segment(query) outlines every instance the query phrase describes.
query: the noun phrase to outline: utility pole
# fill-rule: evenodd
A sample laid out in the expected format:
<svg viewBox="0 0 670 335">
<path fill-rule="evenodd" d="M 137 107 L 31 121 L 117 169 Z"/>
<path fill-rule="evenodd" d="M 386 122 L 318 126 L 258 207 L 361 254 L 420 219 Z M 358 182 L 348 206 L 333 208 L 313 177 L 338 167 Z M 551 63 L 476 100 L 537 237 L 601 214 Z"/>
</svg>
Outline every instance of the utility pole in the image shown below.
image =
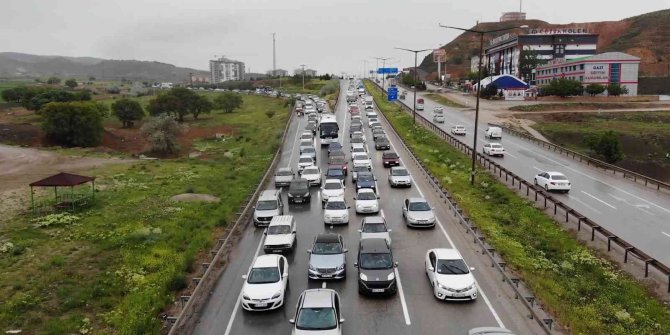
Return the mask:
<svg viewBox="0 0 670 335">
<path fill-rule="evenodd" d="M 273 70 L 272 74 L 275 75 L 276 75 L 276 46 L 275 37 L 275 33 L 272 34 L 273 38 Z"/>
<path fill-rule="evenodd" d="M 189 79 L 190 85 L 192 88 L 193 84 L 193 73 L 191 72 L 189 72 Z"/>
<path fill-rule="evenodd" d="M 385 61 L 391 59 L 390 57 L 375 57 L 378 61 L 381 60 L 382 62 L 382 68 L 385 68 Z M 384 93 L 385 79 L 386 77 L 384 73 L 382 73 L 382 98 L 384 98 Z"/>
<path fill-rule="evenodd" d="M 304 92 L 305 86 L 305 66 L 307 66 L 303 64 L 299 66 L 303 67 L 302 68 L 302 89 Z"/>
<path fill-rule="evenodd" d="M 414 97 L 413 101 L 413 122 L 416 123 L 416 104 L 417 100 L 416 96 L 417 76 L 417 56 L 419 52 L 423 52 L 431 50 L 431 49 L 414 50 L 402 48 L 395 48 L 395 49 L 407 51 L 409 52 L 413 52 L 415 57 L 414 68 L 414 78 L 413 93 Z"/>
</svg>

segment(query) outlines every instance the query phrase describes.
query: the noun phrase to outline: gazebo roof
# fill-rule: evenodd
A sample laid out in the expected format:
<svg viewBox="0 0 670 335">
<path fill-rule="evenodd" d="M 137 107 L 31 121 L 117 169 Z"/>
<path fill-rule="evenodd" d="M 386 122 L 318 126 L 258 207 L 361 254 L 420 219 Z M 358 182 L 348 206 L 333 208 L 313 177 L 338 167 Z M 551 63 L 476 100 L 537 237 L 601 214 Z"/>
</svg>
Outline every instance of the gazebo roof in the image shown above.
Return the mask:
<svg viewBox="0 0 670 335">
<path fill-rule="evenodd" d="M 29 184 L 31 187 L 35 186 L 39 187 L 62 186 L 74 186 L 86 183 L 92 181 L 96 178 L 94 177 L 84 176 L 62 172 Z"/>
</svg>

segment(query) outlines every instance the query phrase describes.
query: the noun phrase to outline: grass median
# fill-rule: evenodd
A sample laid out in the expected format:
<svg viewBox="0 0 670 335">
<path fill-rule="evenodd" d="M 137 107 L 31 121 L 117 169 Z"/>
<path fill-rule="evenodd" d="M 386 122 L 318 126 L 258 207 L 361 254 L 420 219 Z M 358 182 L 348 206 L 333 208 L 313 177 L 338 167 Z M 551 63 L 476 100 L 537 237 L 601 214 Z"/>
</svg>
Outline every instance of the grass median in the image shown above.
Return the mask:
<svg viewBox="0 0 670 335">
<path fill-rule="evenodd" d="M 225 140 L 198 138 L 191 144 L 203 154 L 199 157 L 151 161 L 137 161 L 127 164 L 109 165 L 86 174 L 96 176 L 97 199 L 92 207 L 75 215 L 51 216 L 37 220 L 26 215 L 10 218 L 0 226 L 0 330 L 19 329 L 28 334 L 158 334 L 161 330 L 160 312 L 172 303 L 177 292 L 187 286 L 187 274 L 199 270 L 199 256 L 207 255 L 217 235 L 233 220 L 236 211 L 264 174 L 280 142 L 289 112 L 282 99 L 244 95 L 244 106 L 235 112 L 227 114 L 217 111 L 189 123 L 189 127 L 226 126 Z M 204 193 L 220 197 L 220 203 L 187 202 L 172 202 L 168 198 L 181 193 Z"/>
<path fill-rule="evenodd" d="M 470 163 L 469 158 L 423 127 L 413 125 L 412 118 L 397 106 L 382 99 L 380 89 L 366 81 L 366 88 L 373 96 L 380 109 L 405 142 L 440 180 L 478 226 L 489 242 L 530 287 L 546 309 L 574 334 L 670 334 L 670 309 L 652 297 L 645 287 L 577 241 L 571 234 L 554 222 L 552 218 L 536 208 L 528 201 L 520 197 L 483 170 L 478 171 L 476 186 L 469 183 Z"/>
</svg>

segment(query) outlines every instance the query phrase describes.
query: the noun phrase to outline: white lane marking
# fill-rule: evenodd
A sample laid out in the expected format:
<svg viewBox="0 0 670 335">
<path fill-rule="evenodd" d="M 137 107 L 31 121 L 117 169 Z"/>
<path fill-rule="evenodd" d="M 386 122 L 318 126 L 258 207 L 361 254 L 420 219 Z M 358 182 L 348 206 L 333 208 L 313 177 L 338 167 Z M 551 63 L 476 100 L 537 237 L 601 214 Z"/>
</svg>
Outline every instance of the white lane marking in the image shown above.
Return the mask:
<svg viewBox="0 0 670 335">
<path fill-rule="evenodd" d="M 225 331 L 224 335 L 228 335 L 230 334 L 235 317 L 241 304 L 242 294 L 243 296 L 243 291 L 241 290 L 239 295 L 228 323 Z M 253 258 L 255 260 L 257 257 L 263 244 L 264 238 L 262 235 Z M 253 265 L 253 259 L 252 262 L 249 266 L 249 270 L 248 269 L 247 274 L 251 268 Z"/>
<path fill-rule="evenodd" d="M 616 210 L 618 209 L 614 206 L 592 195 L 584 191 L 580 191 L 584 194 L 594 199 L 611 208 Z"/>
<path fill-rule="evenodd" d="M 498 324 L 499 327 L 504 328 L 504 324 L 488 298 L 481 287 L 475 278 L 475 283 L 477 286 L 479 294 L 481 295 L 490 311 Z M 451 247 L 451 248 L 459 250 L 455 246 L 451 238 L 442 224 L 436 216 L 436 222 L 440 228 Z M 419 193 L 425 200 L 425 196 L 418 184 L 415 183 L 416 189 Z M 399 158 L 403 166 L 408 167 L 401 158 Z M 389 138 L 392 147 L 395 147 L 392 142 L 394 141 Z M 394 151 L 399 152 L 395 148 Z"/>
<path fill-rule="evenodd" d="M 569 198 L 572 200 L 576 201 L 589 209 L 599 214 L 601 214 L 601 212 L 581 200 L 573 195 L 568 195 L 568 199 Z"/>
<path fill-rule="evenodd" d="M 667 232 L 662 232 L 662 234 L 667 235 L 665 236 L 670 237 L 670 234 L 666 233 Z"/>
<path fill-rule="evenodd" d="M 650 206 L 646 204 L 631 204 L 627 199 L 616 196 L 610 193 L 608 193 L 609 196 L 618 201 L 621 202 L 625 203 L 627 205 L 632 206 L 641 211 L 651 216 L 655 216 L 655 214 L 647 210 L 648 208 L 649 210 Z"/>
<path fill-rule="evenodd" d="M 541 172 L 544 172 L 544 170 L 537 168 L 539 167 L 533 166 L 533 168 Z"/>
<path fill-rule="evenodd" d="M 296 134 L 294 140 L 291 151 L 291 155 L 289 159 L 290 159 L 289 164 L 290 167 L 293 162 L 293 157 L 295 152 L 295 146 L 297 142 L 298 136 L 300 133 L 300 121 L 299 117 L 297 121 L 298 125 L 298 126 L 296 130 Z"/>
<path fill-rule="evenodd" d="M 398 292 L 400 295 L 401 305 L 402 307 L 406 325 L 411 325 L 411 322 L 407 306 L 401 281 L 398 269 L 396 267 L 395 272 L 396 280 L 398 287 Z"/>
<path fill-rule="evenodd" d="M 510 152 L 505 152 L 505 155 L 508 156 L 512 157 L 516 159 L 518 158 L 516 156 L 509 153 Z"/>
<path fill-rule="evenodd" d="M 327 285 L 325 281 L 323 282 L 322 283 L 322 288 L 325 289 Z"/>
</svg>

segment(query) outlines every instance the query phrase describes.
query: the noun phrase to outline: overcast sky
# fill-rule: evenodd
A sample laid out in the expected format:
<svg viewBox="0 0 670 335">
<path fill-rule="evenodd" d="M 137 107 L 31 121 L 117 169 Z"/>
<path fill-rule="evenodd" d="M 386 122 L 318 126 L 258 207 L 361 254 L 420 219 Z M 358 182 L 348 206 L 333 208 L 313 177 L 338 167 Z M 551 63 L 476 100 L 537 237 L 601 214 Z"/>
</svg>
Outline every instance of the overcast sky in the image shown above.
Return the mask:
<svg viewBox="0 0 670 335">
<path fill-rule="evenodd" d="M 117 59 L 152 60 L 205 70 L 214 55 L 222 55 L 245 62 L 248 71 L 264 72 L 272 68 L 272 32 L 277 34 L 277 67 L 291 71 L 303 64 L 320 72 L 339 73 L 343 71 L 361 73 L 366 61 L 368 68 L 376 66 L 373 57 L 394 57 L 386 66 L 413 66 L 413 55 L 392 48 L 399 47 L 414 49 L 435 48 L 448 42 L 460 33 L 437 27 L 438 23 L 469 28 L 479 21 L 498 21 L 502 12 L 519 10 L 519 0 L 415 0 L 409 1 L 387 0 L 282 0 L 2 0 L 3 5 L 0 14 L 0 50 L 47 55 L 86 56 Z M 618 20 L 652 11 L 670 8 L 670 0 L 525 0 L 522 5 L 529 18 L 559 23 Z"/>
</svg>

